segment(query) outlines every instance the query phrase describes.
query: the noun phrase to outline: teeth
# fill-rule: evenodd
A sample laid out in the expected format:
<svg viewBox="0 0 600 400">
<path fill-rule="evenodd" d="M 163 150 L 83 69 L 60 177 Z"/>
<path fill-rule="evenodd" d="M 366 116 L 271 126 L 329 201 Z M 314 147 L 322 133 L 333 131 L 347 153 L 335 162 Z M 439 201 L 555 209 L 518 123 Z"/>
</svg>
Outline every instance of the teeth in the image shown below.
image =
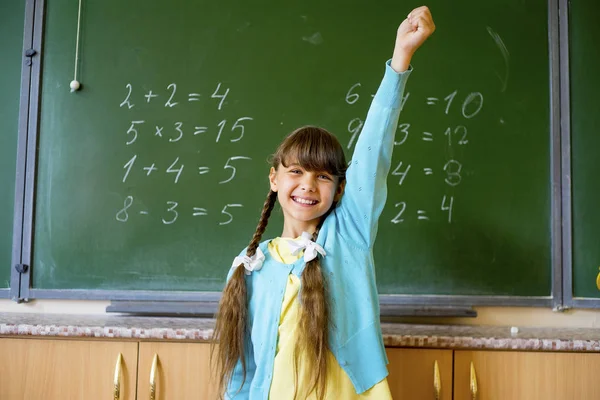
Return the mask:
<svg viewBox="0 0 600 400">
<path fill-rule="evenodd" d="M 313 205 L 317 203 L 317 201 L 311 200 L 307 200 L 297 197 L 295 197 L 294 200 L 302 204 Z"/>
</svg>

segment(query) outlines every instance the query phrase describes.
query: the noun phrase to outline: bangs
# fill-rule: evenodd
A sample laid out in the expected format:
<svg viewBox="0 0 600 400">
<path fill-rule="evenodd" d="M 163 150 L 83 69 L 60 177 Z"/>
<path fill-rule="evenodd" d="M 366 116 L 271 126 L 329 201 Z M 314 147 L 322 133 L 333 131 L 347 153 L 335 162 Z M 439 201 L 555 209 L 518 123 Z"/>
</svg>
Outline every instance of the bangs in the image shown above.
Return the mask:
<svg viewBox="0 0 600 400">
<path fill-rule="evenodd" d="M 337 138 L 327 131 L 321 128 L 313 127 L 305 127 L 299 129 L 288 136 L 280 146 L 273 158 L 272 164 L 275 168 L 280 164 L 286 167 L 296 164 L 308 171 L 321 171 L 325 172 L 344 180 L 347 166 L 343 150 Z"/>
</svg>

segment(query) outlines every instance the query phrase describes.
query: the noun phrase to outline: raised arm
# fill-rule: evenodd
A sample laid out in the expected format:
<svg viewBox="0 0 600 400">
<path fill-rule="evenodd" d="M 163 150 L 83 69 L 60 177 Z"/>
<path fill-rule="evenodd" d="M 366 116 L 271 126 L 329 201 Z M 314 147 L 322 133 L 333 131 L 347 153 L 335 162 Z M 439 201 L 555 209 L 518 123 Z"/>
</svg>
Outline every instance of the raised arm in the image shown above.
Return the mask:
<svg viewBox="0 0 600 400">
<path fill-rule="evenodd" d="M 409 65 L 414 53 L 433 32 L 435 28 L 429 9 L 423 6 L 412 11 L 400 25 L 397 31 L 395 46 L 392 59 L 387 63 L 384 77 L 371 105 L 364 125 L 356 145 L 352 160 L 347 172 L 347 183 L 339 208 L 341 213 L 345 214 L 342 220 L 346 231 L 357 244 L 369 247 L 373 245 L 377 230 L 377 222 L 382 212 L 387 196 L 387 177 L 391 164 L 394 138 L 398 122 L 402 97 L 406 81 L 410 72 Z"/>
</svg>

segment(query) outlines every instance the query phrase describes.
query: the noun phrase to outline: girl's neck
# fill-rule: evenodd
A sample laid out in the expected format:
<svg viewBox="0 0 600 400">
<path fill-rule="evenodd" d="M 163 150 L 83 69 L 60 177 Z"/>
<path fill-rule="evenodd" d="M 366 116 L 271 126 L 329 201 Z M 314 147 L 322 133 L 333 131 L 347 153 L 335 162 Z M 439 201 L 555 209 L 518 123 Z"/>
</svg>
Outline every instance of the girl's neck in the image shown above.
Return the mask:
<svg viewBox="0 0 600 400">
<path fill-rule="evenodd" d="M 284 222 L 284 227 L 282 232 L 281 237 L 288 238 L 296 238 L 300 236 L 303 232 L 307 232 L 311 234 L 315 232 L 317 227 L 318 223 L 307 222 L 303 224 L 291 224 Z"/>
</svg>

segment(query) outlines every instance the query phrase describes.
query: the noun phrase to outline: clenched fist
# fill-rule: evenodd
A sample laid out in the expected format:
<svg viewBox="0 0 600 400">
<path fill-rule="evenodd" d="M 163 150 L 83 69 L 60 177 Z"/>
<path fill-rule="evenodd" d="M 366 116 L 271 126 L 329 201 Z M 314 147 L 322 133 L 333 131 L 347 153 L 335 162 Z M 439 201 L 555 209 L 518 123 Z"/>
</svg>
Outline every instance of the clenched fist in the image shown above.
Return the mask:
<svg viewBox="0 0 600 400">
<path fill-rule="evenodd" d="M 410 12 L 407 17 L 400 25 L 397 31 L 395 46 L 391 65 L 394 70 L 398 72 L 404 71 L 408 68 L 411 58 L 415 52 L 435 30 L 435 25 L 430 11 L 426 5 L 415 9 Z"/>
</svg>

